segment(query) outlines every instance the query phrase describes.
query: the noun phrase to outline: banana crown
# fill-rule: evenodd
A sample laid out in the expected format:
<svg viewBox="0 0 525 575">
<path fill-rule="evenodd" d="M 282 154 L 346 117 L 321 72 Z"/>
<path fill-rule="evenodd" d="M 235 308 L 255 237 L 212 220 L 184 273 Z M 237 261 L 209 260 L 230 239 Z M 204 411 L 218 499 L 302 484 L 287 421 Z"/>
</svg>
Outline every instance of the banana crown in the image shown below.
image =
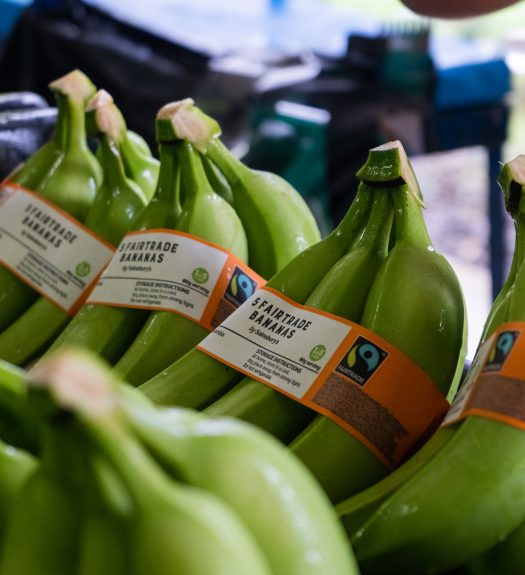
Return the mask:
<svg viewBox="0 0 525 575">
<path fill-rule="evenodd" d="M 419 203 L 424 207 L 423 197 L 418 182 L 403 146 L 399 140 L 389 142 L 370 150 L 367 160 L 357 173 L 358 179 L 371 185 L 377 187 L 377 183 L 387 183 L 392 187 L 397 187 L 405 183 Z"/>
<path fill-rule="evenodd" d="M 217 137 L 221 134 L 221 129 L 218 122 L 203 112 L 196 106 L 191 98 L 185 99 L 167 104 L 161 108 L 157 114 L 157 139 L 161 141 L 177 139 L 186 140 L 192 144 L 198 151 L 205 152 L 211 140 Z"/>
<path fill-rule="evenodd" d="M 94 359 L 92 355 L 82 350 L 69 350 L 59 352 L 37 364 L 29 374 L 28 379 L 30 390 L 42 390 L 48 393 L 57 406 L 64 409 L 86 414 L 94 418 L 103 417 L 114 413 L 117 407 L 117 381 L 107 368 L 103 361 Z"/>
<path fill-rule="evenodd" d="M 50 90 L 58 94 L 67 96 L 73 100 L 80 102 L 86 102 L 92 97 L 96 90 L 95 86 L 91 81 L 84 73 L 77 69 L 55 80 L 49 84 Z"/>
<path fill-rule="evenodd" d="M 89 133 L 107 134 L 113 140 L 120 143 L 124 138 L 126 131 L 126 126 L 125 121 L 120 111 L 114 103 L 114 101 L 110 94 L 104 90 L 99 90 L 90 100 L 85 108 L 86 116 L 86 126 Z"/>
<path fill-rule="evenodd" d="M 519 210 L 521 200 L 525 184 L 525 155 L 519 155 L 503 166 L 498 176 L 497 180 L 502 190 L 504 196 L 506 211 L 515 219 Z"/>
</svg>

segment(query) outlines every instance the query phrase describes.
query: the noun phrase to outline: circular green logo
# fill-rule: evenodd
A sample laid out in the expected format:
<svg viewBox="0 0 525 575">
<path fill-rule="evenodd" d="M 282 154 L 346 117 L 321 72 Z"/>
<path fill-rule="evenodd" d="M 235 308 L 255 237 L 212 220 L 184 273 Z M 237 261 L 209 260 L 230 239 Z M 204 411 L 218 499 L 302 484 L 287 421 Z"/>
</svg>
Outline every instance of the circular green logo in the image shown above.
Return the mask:
<svg viewBox="0 0 525 575">
<path fill-rule="evenodd" d="M 91 265 L 87 262 L 83 261 L 85 262 L 81 262 L 75 267 L 75 272 L 78 277 L 84 277 L 88 275 L 90 273 L 91 269 Z"/>
<path fill-rule="evenodd" d="M 192 273 L 192 277 L 195 282 L 201 284 L 203 284 L 207 282 L 209 278 L 209 274 L 206 269 L 202 268 L 196 268 Z"/>
<path fill-rule="evenodd" d="M 317 361 L 321 359 L 324 356 L 326 352 L 326 348 L 324 345 L 320 344 L 315 346 L 314 346 L 310 352 L 309 356 L 312 361 Z"/>
</svg>

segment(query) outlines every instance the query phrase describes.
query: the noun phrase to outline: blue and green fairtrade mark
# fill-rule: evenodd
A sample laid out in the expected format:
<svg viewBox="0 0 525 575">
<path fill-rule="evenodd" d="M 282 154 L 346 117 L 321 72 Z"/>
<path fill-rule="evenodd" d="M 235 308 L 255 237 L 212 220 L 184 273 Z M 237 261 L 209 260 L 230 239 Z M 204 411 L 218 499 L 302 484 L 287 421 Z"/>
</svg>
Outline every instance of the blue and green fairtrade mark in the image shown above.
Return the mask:
<svg viewBox="0 0 525 575">
<path fill-rule="evenodd" d="M 207 282 L 209 279 L 209 275 L 208 271 L 204 268 L 195 268 L 192 273 L 192 277 L 195 282 L 199 284 L 203 284 Z"/>
<path fill-rule="evenodd" d="M 81 278 L 85 277 L 90 273 L 91 269 L 91 265 L 87 262 L 83 261 L 85 262 L 81 262 L 76 266 L 75 271 L 76 275 Z"/>
<path fill-rule="evenodd" d="M 371 372 L 378 366 L 381 358 L 380 353 L 377 347 L 370 343 L 362 343 L 353 347 L 348 354 L 346 359 L 348 367 L 352 368 L 356 366 L 361 359 L 364 362 L 366 371 Z"/>
</svg>

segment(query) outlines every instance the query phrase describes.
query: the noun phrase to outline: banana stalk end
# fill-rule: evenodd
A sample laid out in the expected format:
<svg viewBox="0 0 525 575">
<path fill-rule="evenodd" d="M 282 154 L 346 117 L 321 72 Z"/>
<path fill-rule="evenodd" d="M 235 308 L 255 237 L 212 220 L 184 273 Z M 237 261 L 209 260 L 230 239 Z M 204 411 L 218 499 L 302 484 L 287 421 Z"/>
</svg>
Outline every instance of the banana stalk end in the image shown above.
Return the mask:
<svg viewBox="0 0 525 575">
<path fill-rule="evenodd" d="M 157 114 L 157 139 L 161 141 L 177 139 L 186 140 L 201 152 L 205 153 L 211 140 L 217 137 L 221 134 L 221 129 L 218 123 L 199 109 L 191 98 L 187 98 L 182 100 L 170 103 L 162 107 Z"/>
<path fill-rule="evenodd" d="M 55 80 L 49 84 L 50 91 L 52 91 L 71 98 L 79 102 L 85 102 L 93 96 L 96 90 L 95 86 L 87 76 L 77 68 L 67 74 Z"/>
</svg>

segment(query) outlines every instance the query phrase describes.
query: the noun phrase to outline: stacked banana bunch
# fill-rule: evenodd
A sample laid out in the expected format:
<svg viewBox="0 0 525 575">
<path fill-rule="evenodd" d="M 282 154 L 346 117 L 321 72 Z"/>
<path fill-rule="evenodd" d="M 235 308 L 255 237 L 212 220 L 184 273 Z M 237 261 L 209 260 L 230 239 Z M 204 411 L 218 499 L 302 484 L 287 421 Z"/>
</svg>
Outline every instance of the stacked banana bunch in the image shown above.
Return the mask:
<svg viewBox="0 0 525 575">
<path fill-rule="evenodd" d="M 211 330 L 181 313 L 87 301 L 72 315 L 24 283 L 6 267 L 0 267 L 0 419 L 0 521 L 0 575 L 154 573 L 357 574 L 352 548 L 363 575 L 418 575 L 450 572 L 467 575 L 524 573 L 525 503 L 520 430 L 504 421 L 471 415 L 450 423 L 456 402 L 437 431 L 449 401 L 461 399 L 470 383 L 457 392 L 465 358 L 467 321 L 461 287 L 447 260 L 434 249 L 423 218 L 423 199 L 414 173 L 399 141 L 374 148 L 358 174 L 360 185 L 346 216 L 322 241 L 314 219 L 298 192 L 275 174 L 250 170 L 220 141 L 221 127 L 189 99 L 165 105 L 156 116 L 159 163 L 139 136 L 130 131 L 109 93 L 97 89 L 78 70 L 50 84 L 60 114 L 52 139 L 9 178 L 11 182 L 29 189 L 81 222 L 109 246 L 118 246 L 128 233 L 169 230 L 218 246 L 268 280 L 266 288 L 292 302 L 374 334 L 424 374 L 445 408 L 429 419 L 395 471 L 363 440 L 361 430 L 379 428 L 382 403 L 366 414 L 350 403 L 348 407 L 362 427 L 351 434 L 328 416 L 198 348 Z M 479 348 L 484 353 L 502 325 L 524 321 L 522 258 L 525 252 L 524 156 L 504 166 L 499 179 L 508 210 L 516 223 L 516 246 L 510 274 L 488 317 Z M 412 405 L 403 380 L 411 377 L 399 369 L 381 384 L 395 405 Z M 240 281 L 232 287 L 249 298 L 253 287 Z M 466 382 L 476 381 L 481 360 L 475 361 Z M 88 138 L 97 142 L 95 154 L 90 151 Z M 413 385 L 414 397 L 427 393 Z M 357 360 L 349 353 L 348 366 Z"/>
<path fill-rule="evenodd" d="M 279 443 L 256 428 L 235 420 L 212 419 L 191 410 L 156 407 L 135 389 L 116 380 L 106 365 L 83 352 L 63 351 L 40 363 L 30 375 L 6 363 L 0 364 L 0 409 L 11 417 L 10 438 L 0 431 L 1 436 L 15 445 L 0 442 L 0 574 L 5 575 L 101 575 L 108 574 L 255 575 L 286 574 L 309 575 L 357 575 L 357 568 L 340 522 L 325 495 L 304 467 Z"/>
<path fill-rule="evenodd" d="M 503 166 L 498 180 L 504 193 L 507 210 L 515 222 L 516 238 L 512 263 L 507 280 L 494 302 L 487 318 L 476 357 L 458 394 L 457 400 L 463 400 L 469 383 L 483 382 L 479 378 L 481 371 L 491 377 L 492 393 L 487 392 L 487 384 L 467 401 L 475 409 L 473 413 L 440 428 L 419 452 L 386 478 L 335 507 L 350 538 L 363 574 L 409 574 L 453 573 L 457 575 L 517 575 L 525 572 L 525 493 L 524 470 L 525 444 L 522 425 L 523 385 L 523 357 L 517 355 L 513 367 L 520 374 L 515 379 L 497 375 L 511 351 L 525 319 L 525 270 L 523 263 L 525 252 L 525 156 L 519 156 Z"/>
<path fill-rule="evenodd" d="M 103 91 L 95 92 L 93 85 L 84 75 L 77 71 L 50 85 L 58 98 L 59 120 L 51 142 L 29 159 L 12 181 L 31 189 L 70 213 L 111 244 L 117 245 L 125 234 L 132 231 L 164 229 L 187 233 L 229 251 L 263 277 L 270 277 L 302 251 L 320 239 L 319 229 L 306 203 L 297 191 L 275 174 L 251 170 L 237 160 L 219 138 L 221 127 L 210 119 L 209 132 L 203 136 L 213 140 L 214 154 L 202 155 L 199 151 L 205 143 L 197 137 L 186 138 L 186 120 L 199 112 L 190 100 L 168 104 L 159 111 L 156 121 L 160 163 L 152 158 L 137 135 L 126 129 L 125 123 L 110 95 Z M 169 312 L 85 304 L 73 318 L 4 269 L 0 278 L 0 328 L 0 358 L 18 365 L 25 365 L 46 352 L 64 346 L 76 346 L 92 350 L 114 365 L 126 380 L 137 385 L 159 373 L 205 337 L 209 331 L 188 318 Z M 97 161 L 87 146 L 85 119 L 90 133 L 98 136 Z"/>
</svg>

